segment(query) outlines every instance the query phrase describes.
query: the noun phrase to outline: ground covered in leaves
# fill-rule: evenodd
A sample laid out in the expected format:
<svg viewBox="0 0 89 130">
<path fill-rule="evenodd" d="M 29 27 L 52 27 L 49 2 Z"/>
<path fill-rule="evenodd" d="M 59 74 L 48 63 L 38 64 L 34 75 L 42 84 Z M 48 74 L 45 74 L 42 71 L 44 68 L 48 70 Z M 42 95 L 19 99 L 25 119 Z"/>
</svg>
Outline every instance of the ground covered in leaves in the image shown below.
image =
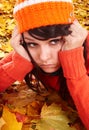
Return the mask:
<svg viewBox="0 0 89 130">
<path fill-rule="evenodd" d="M 63 100 L 62 99 L 58 94 L 58 93 L 53 90 L 50 89 L 41 94 L 38 94 L 29 89 L 27 85 L 24 82 L 18 85 L 14 86 L 13 86 L 8 89 L 3 93 L 0 93 L 0 117 L 1 115 L 0 122 L 0 130 L 85 130 L 85 129 L 79 118 L 76 110 L 71 107 L 68 103 Z"/>
<path fill-rule="evenodd" d="M 55 92 L 51 90 L 50 90 L 43 94 L 38 94 L 28 89 L 28 88 L 24 82 L 19 83 L 19 82 L 14 83 L 9 89 L 2 93 L 0 93 L 0 130 L 85 130 L 85 129 L 80 120 L 78 116 L 77 112 L 74 108 L 69 106 L 69 104 L 61 99 L 59 95 Z M 10 39 L 12 31 L 15 25 L 15 23 L 13 17 L 13 12 L 14 0 L 0 0 L 0 59 L 4 57 L 7 53 L 11 51 L 12 49 L 10 45 Z M 75 12 L 75 14 L 80 23 L 87 29 L 89 30 L 89 0 L 74 0 Z"/>
</svg>

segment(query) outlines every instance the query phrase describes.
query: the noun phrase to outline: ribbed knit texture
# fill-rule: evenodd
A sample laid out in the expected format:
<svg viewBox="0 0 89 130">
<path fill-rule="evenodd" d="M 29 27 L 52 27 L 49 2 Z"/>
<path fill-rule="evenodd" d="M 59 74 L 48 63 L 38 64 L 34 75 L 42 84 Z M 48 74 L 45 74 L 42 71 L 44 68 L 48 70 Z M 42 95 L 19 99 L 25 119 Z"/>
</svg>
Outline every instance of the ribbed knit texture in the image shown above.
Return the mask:
<svg viewBox="0 0 89 130">
<path fill-rule="evenodd" d="M 89 76 L 88 76 L 86 71 L 87 71 L 85 66 L 85 62 L 83 54 L 83 50 L 84 48 L 82 47 L 80 47 L 78 48 L 66 51 L 62 51 L 59 53 L 59 57 L 61 62 L 64 74 L 65 78 L 66 76 L 66 80 L 68 87 L 68 89 L 73 99 L 77 109 L 80 117 L 86 128 L 86 130 L 89 130 L 89 113 L 88 115 L 89 111 Z M 89 68 L 89 63 L 88 66 Z"/>
<path fill-rule="evenodd" d="M 51 1 L 51 0 L 46 1 L 42 1 L 35 4 L 33 3 L 37 0 L 35 0 L 31 5 L 30 0 L 26 1 L 27 0 L 17 0 L 17 4 L 14 9 L 14 17 L 17 23 L 19 30 L 20 34 L 21 33 L 30 29 L 36 28 L 42 26 L 58 24 L 68 24 L 73 22 L 75 18 L 74 17 L 74 10 L 72 0 L 71 2 L 68 0 L 57 0 Z M 28 5 L 27 3 L 28 1 Z"/>
<path fill-rule="evenodd" d="M 78 79 L 82 77 L 86 72 L 85 63 L 83 55 L 83 47 L 79 47 L 81 48 L 77 48 L 69 51 L 61 51 L 59 54 L 60 59 L 62 66 L 65 78 L 66 77 L 67 78 Z"/>
<path fill-rule="evenodd" d="M 18 53 L 14 52 L 13 51 L 12 60 L 13 61 L 6 63 L 8 64 L 3 65 L 3 71 L 4 69 L 7 74 L 8 75 L 14 79 L 17 80 L 21 80 L 26 76 L 24 75 L 33 69 L 33 67 L 32 63 L 31 63 L 24 58 L 19 55 Z M 17 70 L 19 71 L 16 71 Z"/>
</svg>

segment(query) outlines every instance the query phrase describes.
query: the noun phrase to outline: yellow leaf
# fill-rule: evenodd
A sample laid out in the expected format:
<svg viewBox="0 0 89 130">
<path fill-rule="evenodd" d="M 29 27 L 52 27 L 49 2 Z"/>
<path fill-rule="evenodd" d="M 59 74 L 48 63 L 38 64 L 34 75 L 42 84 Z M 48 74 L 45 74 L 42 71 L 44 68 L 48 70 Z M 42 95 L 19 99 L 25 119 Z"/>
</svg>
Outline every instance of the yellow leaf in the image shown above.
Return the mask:
<svg viewBox="0 0 89 130">
<path fill-rule="evenodd" d="M 64 111 L 63 112 L 60 106 L 53 103 L 52 105 L 48 106 L 45 104 L 42 109 L 41 114 L 41 119 L 37 120 L 33 120 L 32 123 L 31 129 L 32 127 L 33 129 L 34 130 L 77 130 L 73 127 L 70 127 L 69 125 L 70 121 L 66 115 Z"/>
<path fill-rule="evenodd" d="M 15 114 L 10 112 L 8 108 L 4 107 L 3 109 L 3 113 L 2 117 L 4 120 L 5 121 L 5 125 L 2 126 L 1 130 L 21 130 L 22 126 L 22 123 L 17 121 L 16 118 Z"/>
<path fill-rule="evenodd" d="M 4 57 L 5 55 L 6 54 L 2 51 L 0 51 L 0 59 Z"/>
<path fill-rule="evenodd" d="M 1 49 L 5 52 L 6 51 L 7 52 L 11 52 L 9 51 L 13 50 L 11 46 L 9 40 L 8 43 L 4 44 L 2 44 Z"/>
<path fill-rule="evenodd" d="M 6 122 L 2 119 L 4 118 L 0 118 L 0 130 L 1 130 L 2 127 L 5 123 Z"/>
</svg>

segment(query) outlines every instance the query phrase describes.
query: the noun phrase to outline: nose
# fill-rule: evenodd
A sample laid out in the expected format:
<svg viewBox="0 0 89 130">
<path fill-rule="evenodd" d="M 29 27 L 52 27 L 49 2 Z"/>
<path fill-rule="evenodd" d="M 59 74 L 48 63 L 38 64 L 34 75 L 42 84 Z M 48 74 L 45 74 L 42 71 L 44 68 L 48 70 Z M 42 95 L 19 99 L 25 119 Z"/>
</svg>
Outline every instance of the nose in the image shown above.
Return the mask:
<svg viewBox="0 0 89 130">
<path fill-rule="evenodd" d="M 49 47 L 45 46 L 47 47 L 42 47 L 40 53 L 40 59 L 42 62 L 46 62 L 50 59 L 51 55 L 51 51 Z"/>
</svg>

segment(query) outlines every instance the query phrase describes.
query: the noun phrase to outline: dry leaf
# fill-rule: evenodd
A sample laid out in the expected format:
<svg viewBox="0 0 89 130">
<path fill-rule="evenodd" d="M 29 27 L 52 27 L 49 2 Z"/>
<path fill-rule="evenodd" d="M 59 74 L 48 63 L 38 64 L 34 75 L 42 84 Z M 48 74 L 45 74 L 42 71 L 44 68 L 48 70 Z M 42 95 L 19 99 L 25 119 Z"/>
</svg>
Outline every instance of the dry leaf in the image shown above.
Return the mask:
<svg viewBox="0 0 89 130">
<path fill-rule="evenodd" d="M 10 112 L 8 108 L 4 107 L 3 109 L 3 113 L 2 117 L 5 122 L 6 123 L 2 126 L 1 130 L 21 130 L 22 126 L 22 123 L 17 121 L 16 118 L 15 114 Z"/>
<path fill-rule="evenodd" d="M 4 119 L 2 118 L 0 118 L 0 130 L 1 130 L 2 127 L 5 123 Z"/>
<path fill-rule="evenodd" d="M 67 114 L 63 111 L 62 110 L 60 106 L 56 104 L 51 104 L 53 105 L 48 106 L 45 104 L 42 109 L 41 114 L 41 119 L 37 120 L 33 120 L 32 123 L 31 129 L 32 127 L 33 129 L 34 130 L 76 130 L 76 128 L 72 127 L 69 126 L 70 121 L 66 115 Z"/>
</svg>

